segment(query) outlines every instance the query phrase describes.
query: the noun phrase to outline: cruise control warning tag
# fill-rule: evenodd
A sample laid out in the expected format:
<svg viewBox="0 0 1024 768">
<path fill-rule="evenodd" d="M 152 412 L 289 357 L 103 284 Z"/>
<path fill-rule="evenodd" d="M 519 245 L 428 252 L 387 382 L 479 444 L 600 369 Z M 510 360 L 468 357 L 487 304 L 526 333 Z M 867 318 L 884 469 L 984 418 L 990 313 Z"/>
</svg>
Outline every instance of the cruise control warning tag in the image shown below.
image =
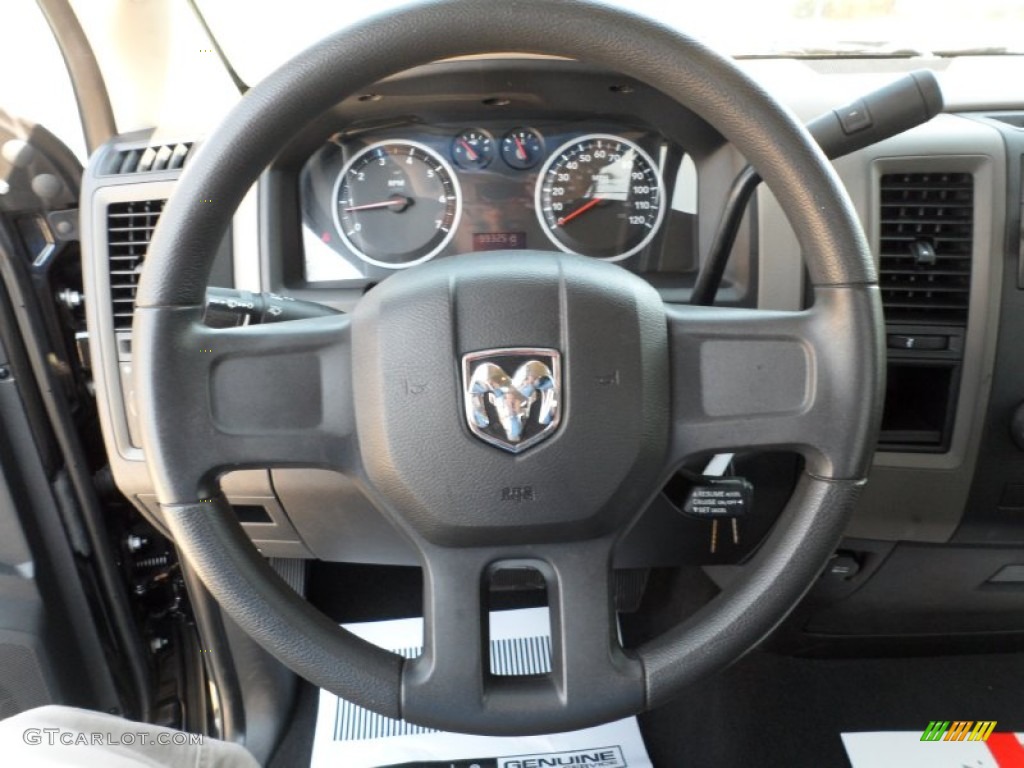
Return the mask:
<svg viewBox="0 0 1024 768">
<path fill-rule="evenodd" d="M 734 518 L 744 516 L 752 504 L 753 498 L 753 485 L 744 478 L 734 477 L 706 478 L 703 484 L 693 487 L 683 508 L 684 512 L 696 517 L 707 518 Z"/>
</svg>

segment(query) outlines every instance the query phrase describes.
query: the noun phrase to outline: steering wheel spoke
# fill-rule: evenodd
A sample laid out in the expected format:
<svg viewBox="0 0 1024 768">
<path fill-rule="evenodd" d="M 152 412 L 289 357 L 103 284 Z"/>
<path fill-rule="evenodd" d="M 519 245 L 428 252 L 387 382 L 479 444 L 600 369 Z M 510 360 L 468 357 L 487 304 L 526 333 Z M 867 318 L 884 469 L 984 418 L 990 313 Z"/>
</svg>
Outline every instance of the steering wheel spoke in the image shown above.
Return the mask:
<svg viewBox="0 0 1024 768">
<path fill-rule="evenodd" d="M 140 405 L 159 417 L 151 427 L 159 432 L 159 439 L 149 442 L 165 454 L 156 460 L 175 461 L 178 469 L 172 484 L 158 490 L 164 503 L 184 502 L 213 495 L 213 481 L 221 472 L 249 467 L 302 466 L 344 469 L 353 455 L 354 422 L 349 369 L 349 319 L 343 315 L 216 330 L 200 323 L 198 308 L 140 308 L 136 322 L 140 364 L 157 373 L 146 378 L 139 392 Z M 176 343 L 172 346 L 145 343 L 148 334 L 175 333 Z"/>
<path fill-rule="evenodd" d="M 612 599 L 609 545 L 607 539 L 503 553 L 492 549 L 426 550 L 425 643 L 423 655 L 405 666 L 402 688 L 403 716 L 412 721 L 448 730 L 485 729 L 494 734 L 563 730 L 627 715 L 644 705 L 643 673 L 638 661 L 626 654 L 618 643 Z M 491 670 L 487 591 L 490 575 L 499 568 L 532 568 L 542 574 L 548 589 L 551 632 L 551 668 L 549 673 L 511 676 L 494 674 Z"/>
<path fill-rule="evenodd" d="M 668 307 L 673 381 L 673 442 L 670 463 L 676 466 L 688 457 L 708 453 L 758 449 L 796 450 L 805 457 L 809 474 L 830 479 L 863 478 L 875 425 L 860 417 L 875 399 L 880 383 L 878 367 L 860 365 L 857 350 L 876 343 L 877 326 L 871 322 L 873 289 L 866 286 L 819 288 L 813 308 L 798 313 L 674 305 Z M 858 450 L 850 452 L 851 436 Z"/>
</svg>

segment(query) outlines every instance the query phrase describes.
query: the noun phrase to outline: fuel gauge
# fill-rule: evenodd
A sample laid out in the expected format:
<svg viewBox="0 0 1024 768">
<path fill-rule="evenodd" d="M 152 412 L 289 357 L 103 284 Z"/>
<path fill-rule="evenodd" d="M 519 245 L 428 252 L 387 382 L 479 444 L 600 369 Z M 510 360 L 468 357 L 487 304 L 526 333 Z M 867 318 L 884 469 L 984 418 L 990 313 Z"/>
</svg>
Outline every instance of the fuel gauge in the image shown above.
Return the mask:
<svg viewBox="0 0 1024 768">
<path fill-rule="evenodd" d="M 458 134 L 452 141 L 452 157 L 457 166 L 464 169 L 477 170 L 487 167 L 495 157 L 495 141 L 489 133 L 481 129 L 468 129 Z"/>
<path fill-rule="evenodd" d="M 540 160 L 543 154 L 543 141 L 538 132 L 530 128 L 521 127 L 510 130 L 502 140 L 501 153 L 504 160 L 510 167 L 520 170 L 528 169 L 536 165 Z"/>
</svg>

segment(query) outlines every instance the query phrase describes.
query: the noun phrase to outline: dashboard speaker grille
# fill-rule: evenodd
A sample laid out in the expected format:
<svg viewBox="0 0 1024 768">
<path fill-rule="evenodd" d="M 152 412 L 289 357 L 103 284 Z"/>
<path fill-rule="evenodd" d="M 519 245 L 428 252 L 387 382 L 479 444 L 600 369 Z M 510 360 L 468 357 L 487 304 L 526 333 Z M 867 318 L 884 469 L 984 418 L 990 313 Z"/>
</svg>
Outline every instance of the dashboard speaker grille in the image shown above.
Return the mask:
<svg viewBox="0 0 1024 768">
<path fill-rule="evenodd" d="M 888 322 L 933 323 L 948 325 L 966 325 L 968 310 L 973 242 L 974 179 L 971 173 L 939 173 L 899 173 L 882 175 L 880 187 L 880 273 L 883 304 Z"/>
<path fill-rule="evenodd" d="M 164 206 L 165 200 L 139 201 L 112 203 L 107 210 L 107 234 L 109 254 L 109 274 L 113 321 L 115 330 L 131 330 L 137 287 L 145 257 L 156 225 Z"/>
</svg>

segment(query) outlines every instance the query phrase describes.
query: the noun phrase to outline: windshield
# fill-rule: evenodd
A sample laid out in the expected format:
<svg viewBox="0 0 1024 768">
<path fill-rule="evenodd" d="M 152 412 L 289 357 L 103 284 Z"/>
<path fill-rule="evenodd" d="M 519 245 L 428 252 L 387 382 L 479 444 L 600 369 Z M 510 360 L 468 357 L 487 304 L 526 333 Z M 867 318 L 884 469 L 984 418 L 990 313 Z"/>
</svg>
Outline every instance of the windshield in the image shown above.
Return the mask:
<svg viewBox="0 0 1024 768">
<path fill-rule="evenodd" d="M 1024 53 L 1024 0 L 712 0 L 699 6 L 670 0 L 604 0 L 610 5 L 631 9 L 694 36 L 721 51 L 738 56 L 907 56 Z M 254 3 L 250 0 L 196 0 L 225 53 L 246 83 L 254 84 L 292 56 L 331 32 L 384 10 L 407 4 L 405 0 L 364 0 L 356 3 L 292 0 L 276 3 Z"/>
</svg>

